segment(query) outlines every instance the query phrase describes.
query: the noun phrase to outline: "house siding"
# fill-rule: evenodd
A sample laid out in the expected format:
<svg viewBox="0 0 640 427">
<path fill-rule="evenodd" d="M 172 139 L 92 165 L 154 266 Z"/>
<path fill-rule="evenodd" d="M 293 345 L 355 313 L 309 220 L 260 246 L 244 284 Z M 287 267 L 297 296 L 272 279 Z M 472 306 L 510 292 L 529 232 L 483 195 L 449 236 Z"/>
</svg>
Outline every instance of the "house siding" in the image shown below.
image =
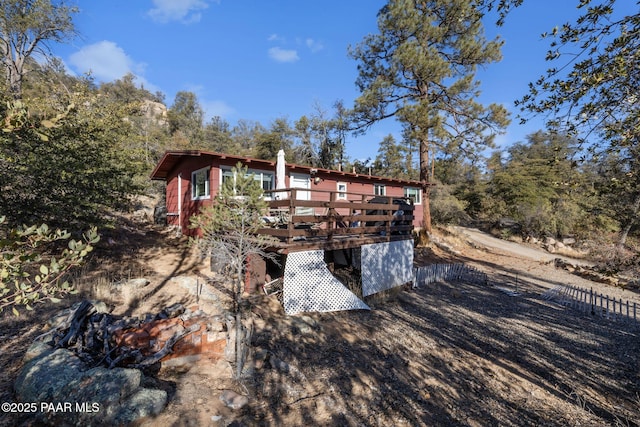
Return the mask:
<svg viewBox="0 0 640 427">
<path fill-rule="evenodd" d="M 219 191 L 221 176 L 221 167 L 231 168 L 237 164 L 239 159 L 234 157 L 229 158 L 223 155 L 211 153 L 199 153 L 195 155 L 185 155 L 178 160 L 175 165 L 166 175 L 166 205 L 168 213 L 167 221 L 169 225 L 179 226 L 184 234 L 195 235 L 196 231 L 189 228 L 189 218 L 199 213 L 202 207 L 210 204 Z M 310 187 L 312 200 L 329 200 L 330 192 L 337 193 L 337 183 L 342 182 L 347 183 L 347 200 L 354 201 L 360 201 L 363 195 L 374 197 L 374 184 L 385 184 L 386 196 L 393 197 L 404 197 L 404 187 L 418 187 L 418 182 L 400 182 L 379 177 L 372 177 L 365 175 L 357 175 L 321 169 L 313 172 L 310 168 L 287 164 L 285 183 L 286 187 L 290 188 L 291 174 L 309 175 L 311 182 Z M 202 169 L 210 166 L 209 180 L 210 198 L 200 200 L 192 200 L 191 193 L 191 176 L 192 172 Z M 250 170 L 267 171 L 276 174 L 276 163 L 272 162 L 252 159 L 240 159 Z M 414 216 L 414 226 L 420 227 L 422 223 L 422 204 L 415 205 Z M 179 212 L 179 198 L 181 202 L 182 212 Z M 315 182 L 315 178 L 319 178 L 319 183 Z M 322 190 L 318 192 L 313 190 Z"/>
</svg>

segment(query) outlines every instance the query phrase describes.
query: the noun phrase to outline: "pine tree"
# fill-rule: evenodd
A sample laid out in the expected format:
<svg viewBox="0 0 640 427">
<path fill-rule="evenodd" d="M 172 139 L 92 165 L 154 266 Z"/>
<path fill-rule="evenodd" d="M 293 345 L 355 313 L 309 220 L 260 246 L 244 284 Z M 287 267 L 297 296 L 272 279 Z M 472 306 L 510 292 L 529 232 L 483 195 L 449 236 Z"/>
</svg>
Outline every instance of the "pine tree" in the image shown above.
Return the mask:
<svg viewBox="0 0 640 427">
<path fill-rule="evenodd" d="M 243 273 L 247 260 L 252 257 L 273 258 L 266 250 L 272 243 L 270 237 L 257 234 L 258 230 L 263 227 L 261 219 L 267 206 L 260 183 L 254 179 L 253 175 L 248 174 L 247 167 L 239 163 L 232 170 L 234 179 L 224 181 L 212 205 L 202 209 L 198 215 L 191 217 L 191 226 L 200 230 L 202 236 L 192 241 L 200 250 L 203 255 L 210 258 L 218 265 L 227 265 L 231 276 L 234 299 L 236 358 L 236 378 L 240 379 L 243 367 L 245 352 L 242 327 L 242 298 L 244 277 Z"/>
<path fill-rule="evenodd" d="M 379 34 L 367 35 L 360 44 L 350 50 L 350 54 L 358 63 L 359 74 L 356 83 L 361 92 L 354 109 L 355 120 L 362 130 L 384 118 L 395 117 L 410 129 L 411 138 L 420 141 L 420 179 L 423 184 L 423 226 L 427 233 L 431 228 L 429 201 L 430 156 L 437 147 L 445 147 L 472 152 L 480 147 L 491 146 L 494 137 L 508 122 L 506 109 L 494 103 L 486 108 L 475 101 L 479 94 L 479 83 L 474 78 L 477 67 L 500 60 L 500 40 L 488 41 L 483 37 L 482 14 L 477 8 L 478 4 L 467 0 L 391 0 L 378 13 Z"/>
</svg>

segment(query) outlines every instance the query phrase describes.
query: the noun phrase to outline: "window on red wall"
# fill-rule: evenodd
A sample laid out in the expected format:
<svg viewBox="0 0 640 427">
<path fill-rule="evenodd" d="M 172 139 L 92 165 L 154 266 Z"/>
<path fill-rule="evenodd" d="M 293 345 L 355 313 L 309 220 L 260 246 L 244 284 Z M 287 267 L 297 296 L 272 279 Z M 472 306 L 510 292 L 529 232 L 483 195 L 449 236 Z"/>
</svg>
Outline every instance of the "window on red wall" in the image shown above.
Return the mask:
<svg viewBox="0 0 640 427">
<path fill-rule="evenodd" d="M 192 172 L 191 179 L 192 199 L 196 200 L 201 199 L 208 199 L 210 196 L 210 181 L 209 183 L 210 168 L 208 167 Z"/>
<path fill-rule="evenodd" d="M 338 190 L 337 199 L 340 200 L 346 200 L 347 198 L 347 183 L 345 182 L 338 182 L 337 185 L 337 192 Z"/>
<path fill-rule="evenodd" d="M 405 187 L 404 190 L 404 196 L 411 199 L 413 203 L 417 205 L 421 204 L 421 200 L 422 192 L 420 188 L 410 187 Z"/>
</svg>

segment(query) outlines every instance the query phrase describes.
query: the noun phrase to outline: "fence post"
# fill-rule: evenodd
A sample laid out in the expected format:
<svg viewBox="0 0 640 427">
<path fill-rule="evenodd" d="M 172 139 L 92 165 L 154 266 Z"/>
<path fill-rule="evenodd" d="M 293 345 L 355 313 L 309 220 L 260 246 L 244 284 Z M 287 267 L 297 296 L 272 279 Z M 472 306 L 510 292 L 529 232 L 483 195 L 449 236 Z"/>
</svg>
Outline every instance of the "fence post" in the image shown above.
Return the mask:
<svg viewBox="0 0 640 427">
<path fill-rule="evenodd" d="M 629 318 L 629 302 L 627 299 L 626 304 L 626 316 L 628 320 Z"/>
</svg>

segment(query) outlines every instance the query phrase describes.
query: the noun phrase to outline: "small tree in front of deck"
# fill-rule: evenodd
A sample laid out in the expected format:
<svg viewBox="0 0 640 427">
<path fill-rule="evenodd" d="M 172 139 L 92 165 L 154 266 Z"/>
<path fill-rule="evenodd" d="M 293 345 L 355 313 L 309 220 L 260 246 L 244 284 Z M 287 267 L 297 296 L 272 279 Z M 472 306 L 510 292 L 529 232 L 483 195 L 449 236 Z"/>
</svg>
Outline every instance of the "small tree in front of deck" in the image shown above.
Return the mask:
<svg viewBox="0 0 640 427">
<path fill-rule="evenodd" d="M 199 248 L 203 256 L 210 258 L 213 265 L 224 266 L 223 270 L 230 278 L 234 301 L 232 310 L 235 318 L 235 346 L 236 379 L 240 379 L 246 354 L 245 332 L 242 327 L 243 309 L 242 302 L 245 266 L 251 257 L 273 258 L 273 255 L 267 252 L 267 248 L 272 245 L 272 238 L 257 234 L 258 230 L 263 227 L 262 219 L 268 203 L 264 200 L 261 182 L 248 173 L 247 168 L 238 163 L 232 170 L 232 177 L 224 180 L 212 205 L 202 208 L 199 214 L 191 218 L 191 228 L 200 229 L 201 235 L 191 241 Z"/>
</svg>

